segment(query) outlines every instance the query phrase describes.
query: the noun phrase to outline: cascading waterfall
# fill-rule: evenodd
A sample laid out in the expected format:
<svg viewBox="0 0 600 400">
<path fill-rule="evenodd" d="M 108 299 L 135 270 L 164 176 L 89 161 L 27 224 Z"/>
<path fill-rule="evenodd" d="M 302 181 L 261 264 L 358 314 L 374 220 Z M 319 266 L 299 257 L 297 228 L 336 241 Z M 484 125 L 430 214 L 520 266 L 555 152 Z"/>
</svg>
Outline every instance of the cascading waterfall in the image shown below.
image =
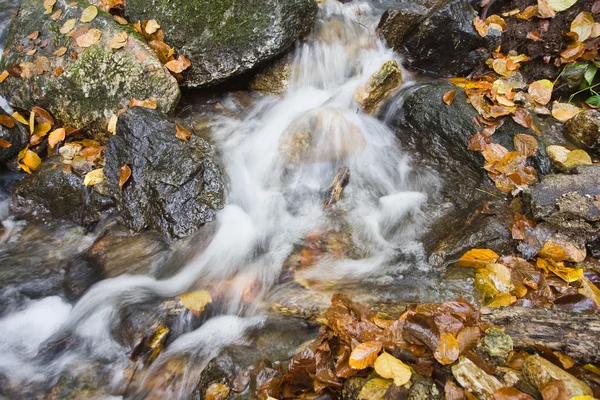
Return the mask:
<svg viewBox="0 0 600 400">
<path fill-rule="evenodd" d="M 420 207 L 440 187 L 435 175 L 412 171 L 409 159 L 400 149 L 391 130 L 381 121 L 362 112 L 353 95 L 387 60 L 402 60 L 376 37 L 375 30 L 378 12 L 369 3 L 325 1 L 320 5 L 319 18 L 309 37 L 299 44 L 295 52 L 288 92 L 282 96 L 267 97 L 259 101 L 243 120 L 222 118 L 212 121 L 212 140 L 220 151 L 227 180 L 226 207 L 219 213 L 208 242 L 195 258 L 171 277 L 161 280 L 146 276 L 124 275 L 97 283 L 73 306 L 55 296 L 32 302 L 28 308 L 0 320 L 3 333 L 0 339 L 0 372 L 21 385 L 31 382 L 54 381 L 65 369 L 75 374 L 101 364 L 109 366 L 113 394 L 126 385 L 123 370 L 128 365 L 127 350 L 111 338 L 111 325 L 122 307 L 143 303 L 151 299 L 173 297 L 194 289 L 217 286 L 227 300 L 221 316 L 214 317 L 197 329 L 183 334 L 170 344 L 147 372 L 148 384 L 137 396 L 141 398 L 167 398 L 151 394 L 158 389 L 150 380 L 163 361 L 175 355 L 184 355 L 194 366 L 170 396 L 180 397 L 190 393 L 202 368 L 222 347 L 243 339 L 245 329 L 261 325 L 260 302 L 278 283 L 285 261 L 304 238 L 316 232 L 348 230 L 360 257 L 343 258 L 324 255 L 314 264 L 299 273 L 302 279 L 336 284 L 366 280 L 385 280 L 386 276 L 419 267 L 413 262 L 420 259 L 422 250 L 415 240 L 426 219 Z M 324 196 L 340 167 L 350 168 L 350 181 L 334 211 L 323 209 Z M 51 359 L 40 358 L 39 350 L 46 344 L 67 337 L 75 343 Z M 255 300 L 250 305 L 242 299 L 249 290 Z M 410 254 L 412 262 L 402 263 L 403 257 Z"/>
</svg>

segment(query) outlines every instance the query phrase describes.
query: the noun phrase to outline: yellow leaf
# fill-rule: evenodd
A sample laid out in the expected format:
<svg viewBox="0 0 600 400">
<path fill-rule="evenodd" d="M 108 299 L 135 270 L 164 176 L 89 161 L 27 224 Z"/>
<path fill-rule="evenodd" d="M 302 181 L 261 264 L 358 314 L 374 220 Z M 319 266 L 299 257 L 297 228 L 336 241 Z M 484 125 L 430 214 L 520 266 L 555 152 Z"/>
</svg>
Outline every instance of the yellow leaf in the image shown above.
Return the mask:
<svg viewBox="0 0 600 400">
<path fill-rule="evenodd" d="M 80 20 L 81 22 L 86 23 L 90 22 L 95 19 L 98 13 L 98 9 L 95 6 L 91 5 L 89 6 L 83 10 Z"/>
<path fill-rule="evenodd" d="M 150 98 L 150 99 L 143 100 L 133 99 L 130 102 L 129 107 L 143 107 L 152 109 L 156 109 L 157 105 L 157 104 L 156 100 Z"/>
<path fill-rule="evenodd" d="M 466 253 L 461 257 L 457 263 L 457 266 L 464 267 L 481 268 L 485 267 L 489 263 L 494 263 L 500 256 L 493 251 L 488 249 L 472 249 Z"/>
<path fill-rule="evenodd" d="M 564 123 L 566 122 L 577 114 L 583 110 L 571 104 L 567 103 L 554 103 L 552 110 L 552 116 L 559 121 Z"/>
<path fill-rule="evenodd" d="M 392 382 L 388 380 L 379 378 L 373 378 L 366 383 L 361 390 L 358 396 L 357 400 L 382 400 L 385 398 L 385 394 Z"/>
<path fill-rule="evenodd" d="M 29 123 L 28 123 L 31 136 L 32 135 L 33 135 L 35 131 L 35 113 L 33 110 L 30 114 L 29 119 Z"/>
<path fill-rule="evenodd" d="M 0 72 L 0 83 L 4 82 L 4 81 L 9 75 L 8 71 L 4 70 L 4 72 L 3 70 L 1 74 Z"/>
<path fill-rule="evenodd" d="M 177 59 L 169 61 L 165 65 L 166 68 L 175 73 L 180 73 L 187 69 L 191 65 L 191 61 L 188 59 L 183 55 L 179 55 Z"/>
<path fill-rule="evenodd" d="M 32 151 L 26 148 L 20 152 L 18 158 L 20 162 L 19 166 L 29 174 L 37 169 L 41 163 L 41 159 L 36 153 Z M 23 154 L 23 156 L 20 155 Z"/>
<path fill-rule="evenodd" d="M 586 278 L 582 277 L 580 281 L 582 287 L 577 291 L 581 294 L 593 300 L 596 304 L 596 305 L 600 307 L 600 289 L 597 287 Z"/>
<path fill-rule="evenodd" d="M 548 3 L 553 10 L 557 12 L 560 12 L 565 10 L 577 3 L 577 0 L 548 0 Z"/>
<path fill-rule="evenodd" d="M 159 28 L 160 30 L 160 26 L 156 20 L 153 19 L 148 21 L 145 27 L 145 30 L 147 34 L 154 34 Z"/>
<path fill-rule="evenodd" d="M 68 19 L 62 26 L 59 31 L 60 33 L 65 35 L 72 31 L 72 30 L 75 26 L 77 20 L 74 18 L 70 19 Z"/>
<path fill-rule="evenodd" d="M 434 354 L 434 356 L 439 363 L 443 365 L 447 365 L 451 364 L 458 359 L 460 352 L 457 340 L 452 333 L 440 333 L 440 342 L 437 349 Z"/>
<path fill-rule="evenodd" d="M 369 341 L 358 345 L 353 349 L 349 360 L 349 364 L 352 368 L 360 370 L 371 367 L 377 358 L 377 356 L 382 347 L 382 343 L 377 341 Z"/>
<path fill-rule="evenodd" d="M 577 396 L 572 397 L 568 400 L 598 400 L 592 396 L 588 395 L 579 395 Z"/>
<path fill-rule="evenodd" d="M 83 184 L 86 186 L 91 186 L 100 183 L 104 181 L 104 172 L 102 168 L 98 169 L 96 169 L 86 174 Z"/>
<path fill-rule="evenodd" d="M 55 130 L 50 133 L 48 139 L 48 143 L 51 148 L 54 148 L 57 144 L 65 139 L 66 131 L 64 128 L 60 128 Z"/>
<path fill-rule="evenodd" d="M 225 400 L 230 392 L 230 388 L 226 385 L 217 382 L 210 385 L 206 391 L 205 396 L 206 400 Z"/>
<path fill-rule="evenodd" d="M 114 36 L 109 46 L 113 49 L 118 49 L 124 47 L 127 43 L 128 38 L 128 34 L 124 31 L 120 31 Z"/>
<path fill-rule="evenodd" d="M 576 149 L 568 153 L 566 158 L 565 165 L 567 168 L 571 168 L 575 166 L 582 165 L 591 165 L 592 163 L 591 157 L 589 155 L 585 150 L 580 149 Z"/>
<path fill-rule="evenodd" d="M 44 137 L 50 130 L 51 128 L 51 124 L 47 122 L 36 125 L 33 134 L 40 137 Z"/>
<path fill-rule="evenodd" d="M 491 307 L 505 307 L 509 306 L 513 303 L 517 301 L 516 296 L 513 296 L 509 293 L 501 293 L 497 295 L 491 300 L 491 301 L 486 304 L 486 306 Z"/>
<path fill-rule="evenodd" d="M 20 113 L 16 112 L 15 111 L 12 115 L 13 118 L 17 121 L 24 125 L 29 125 L 29 123 Z"/>
<path fill-rule="evenodd" d="M 538 103 L 542 105 L 546 105 L 551 99 L 553 87 L 553 83 L 548 80 L 545 79 L 533 82 L 529 87 L 528 92 L 533 99 Z"/>
<path fill-rule="evenodd" d="M 570 30 L 578 35 L 578 41 L 582 42 L 589 38 L 591 35 L 594 24 L 595 23 L 594 18 L 591 13 L 585 11 L 578 14 L 571 24 Z"/>
<path fill-rule="evenodd" d="M 377 374 L 386 379 L 393 379 L 396 386 L 401 386 L 405 384 L 410 380 L 412 373 L 411 368 L 390 354 L 383 352 L 376 360 L 374 364 L 374 368 Z"/>
<path fill-rule="evenodd" d="M 587 364 L 583 366 L 583 368 L 600 376 L 600 368 L 592 364 Z"/>
<path fill-rule="evenodd" d="M 179 296 L 179 299 L 186 309 L 192 312 L 193 316 L 199 316 L 206 306 L 212 302 L 212 296 L 207 290 L 196 291 L 187 293 Z"/>
</svg>

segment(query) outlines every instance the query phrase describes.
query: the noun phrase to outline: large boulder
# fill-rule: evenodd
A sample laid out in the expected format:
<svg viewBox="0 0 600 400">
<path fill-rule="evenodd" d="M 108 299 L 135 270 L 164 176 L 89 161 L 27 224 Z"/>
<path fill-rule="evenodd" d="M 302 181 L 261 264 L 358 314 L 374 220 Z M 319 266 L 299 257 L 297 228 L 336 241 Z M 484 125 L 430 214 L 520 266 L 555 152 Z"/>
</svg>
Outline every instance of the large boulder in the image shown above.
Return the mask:
<svg viewBox="0 0 600 400">
<path fill-rule="evenodd" d="M 380 34 L 387 42 L 390 46 L 396 49 L 401 49 L 406 36 L 429 12 L 433 8 L 443 2 L 443 0 L 423 0 L 419 1 L 405 0 L 400 0 L 396 1 L 388 1 L 378 6 L 386 9 L 381 18 L 378 28 Z"/>
<path fill-rule="evenodd" d="M 142 100 L 152 98 L 156 100 L 158 109 L 166 113 L 173 112 L 180 95 L 178 83 L 161 63 L 139 34 L 130 26 L 119 25 L 110 15 L 101 11 L 91 22 L 85 23 L 79 21 L 83 11 L 89 4 L 82 1 L 58 0 L 53 8 L 53 12 L 63 11 L 58 18 L 45 13 L 44 2 L 33 0 L 24 0 L 18 14 L 12 23 L 6 39 L 6 52 L 0 63 L 0 70 L 8 70 L 11 74 L 0 86 L 0 94 L 6 98 L 13 107 L 28 110 L 33 106 L 40 106 L 47 110 L 59 121 L 65 125 L 78 128 L 105 128 L 109 117 L 118 110 L 128 105 L 133 98 Z M 84 33 L 81 29 L 98 29 L 102 36 L 94 45 L 79 36 L 79 45 L 74 37 Z M 127 33 L 127 44 L 121 49 L 111 49 L 110 44 L 118 32 Z M 71 19 L 77 21 L 69 33 L 61 34 L 61 29 Z"/>
<path fill-rule="evenodd" d="M 0 125 L 0 164 L 5 163 L 16 157 L 20 150 L 24 148 L 29 141 L 29 132 L 19 123 L 13 120 L 14 125 L 10 128 L 1 124 Z M 0 116 L 7 116 L 7 114 L 0 108 Z"/>
<path fill-rule="evenodd" d="M 211 85 L 247 71 L 266 61 L 274 58 L 290 47 L 300 36 L 311 28 L 317 12 L 316 0 L 156 0 L 151 3 L 145 0 L 128 0 L 126 6 L 126 14 L 131 21 L 156 19 L 165 31 L 167 43 L 191 60 L 191 67 L 184 73 L 185 79 L 183 84 L 190 87 Z"/>
<path fill-rule="evenodd" d="M 208 143 L 197 135 L 192 133 L 187 142 L 176 137 L 176 123 L 160 112 L 140 107 L 133 107 L 119 117 L 116 135 L 111 138 L 106 150 L 105 176 L 112 193 L 116 200 L 124 222 L 133 230 L 140 231 L 147 227 L 157 230 L 171 238 L 179 238 L 187 236 L 196 231 L 200 225 L 213 220 L 218 209 L 222 208 L 224 187 L 219 167 L 212 157 L 213 149 Z M 126 165 L 131 169 L 131 175 L 121 190 L 120 185 L 120 169 Z"/>
<path fill-rule="evenodd" d="M 418 4 L 412 12 L 405 4 L 399 8 L 400 12 L 393 15 L 388 14 L 380 25 L 380 29 L 388 44 L 397 51 L 403 53 L 406 57 L 407 65 L 412 68 L 432 75 L 448 77 L 467 74 L 480 69 L 485 69 L 485 61 L 491 56 L 491 52 L 500 42 L 500 33 L 492 29 L 484 39 L 478 34 L 473 25 L 473 20 L 478 14 L 467 0 L 447 0 L 434 7 L 421 19 Z M 415 26 L 415 21 L 419 21 Z"/>
<path fill-rule="evenodd" d="M 579 146 L 586 149 L 600 149 L 600 112 L 593 110 L 586 110 L 581 112 L 569 120 L 565 126 L 565 133 L 568 139 L 569 139 Z"/>
<path fill-rule="evenodd" d="M 76 224 L 84 226 L 91 226 L 99 221 L 103 213 L 112 209 L 114 202 L 102 189 L 102 184 L 94 188 L 83 186 L 85 171 L 81 172 L 63 163 L 62 156 L 54 156 L 45 160 L 33 174 L 29 175 L 16 185 L 13 191 L 13 197 L 12 210 L 15 215 L 26 218 L 40 219 L 45 221 L 55 219 L 68 220 Z"/>
</svg>

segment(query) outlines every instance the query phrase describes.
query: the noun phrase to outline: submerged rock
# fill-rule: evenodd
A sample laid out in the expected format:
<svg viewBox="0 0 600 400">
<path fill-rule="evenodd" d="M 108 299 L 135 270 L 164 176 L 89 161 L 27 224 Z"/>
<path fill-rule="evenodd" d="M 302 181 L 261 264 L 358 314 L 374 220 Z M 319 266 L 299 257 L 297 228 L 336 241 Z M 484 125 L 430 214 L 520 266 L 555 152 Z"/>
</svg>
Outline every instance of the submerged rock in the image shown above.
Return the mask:
<svg viewBox="0 0 600 400">
<path fill-rule="evenodd" d="M 409 30 L 404 25 L 408 18 L 390 18 L 389 14 L 380 26 L 381 31 L 388 44 L 397 51 L 403 53 L 406 57 L 407 65 L 420 71 L 434 75 L 447 77 L 461 75 L 467 75 L 473 71 L 485 68 L 485 62 L 491 55 L 491 51 L 500 44 L 500 33 L 492 29 L 484 39 L 478 34 L 473 25 L 473 20 L 478 14 L 467 0 L 446 0 L 432 10 L 413 28 L 409 21 Z"/>
<path fill-rule="evenodd" d="M 45 13 L 44 2 L 33 0 L 23 0 L 18 16 L 13 21 L 6 40 L 7 53 L 0 62 L 0 70 L 7 70 L 12 73 L 0 86 L 0 94 L 7 98 L 13 107 L 28 110 L 33 106 L 40 106 L 47 110 L 59 121 L 68 126 L 79 128 L 105 128 L 109 117 L 118 110 L 127 106 L 132 99 L 156 99 L 158 109 L 166 113 L 172 112 L 180 96 L 178 84 L 154 54 L 139 34 L 130 26 L 116 24 L 111 15 L 100 11 L 92 22 L 84 23 L 79 20 L 83 11 L 89 4 L 83 1 L 58 0 L 53 8 L 53 12 L 63 11 L 56 19 Z M 110 44 L 118 32 L 126 32 L 127 38 L 125 46 L 119 49 L 111 49 Z M 33 41 L 26 36 L 39 31 Z M 82 36 L 90 34 L 89 41 Z M 99 40 L 93 43 L 99 34 Z"/>
<path fill-rule="evenodd" d="M 386 100 L 389 95 L 402 84 L 402 72 L 398 64 L 395 60 L 391 60 L 382 65 L 380 70 L 373 74 L 365 85 L 359 88 L 355 94 L 355 100 L 360 104 L 363 111 L 369 114 L 374 114 L 382 103 Z"/>
<path fill-rule="evenodd" d="M 213 149 L 205 140 L 192 133 L 187 142 L 176 137 L 176 124 L 162 113 L 142 107 L 133 107 L 119 117 L 116 135 L 111 138 L 106 150 L 106 164 L 104 169 L 107 183 L 117 202 L 122 219 L 131 230 L 140 231 L 147 227 L 157 230 L 167 237 L 178 238 L 187 236 L 195 232 L 199 226 L 214 219 L 218 209 L 222 208 L 224 188 L 219 167 L 212 158 Z M 131 175 L 121 190 L 120 185 L 120 168 L 126 165 L 131 168 Z"/>
<path fill-rule="evenodd" d="M 11 129 L 1 124 L 0 125 L 0 163 L 5 163 L 16 157 L 20 150 L 21 150 L 29 143 L 29 133 L 25 127 L 19 123 L 13 120 L 14 121 L 14 125 Z M 4 111 L 0 109 L 0 116 L 8 116 Z"/>
<path fill-rule="evenodd" d="M 85 174 L 78 173 L 69 165 L 64 165 L 61 156 L 56 156 L 46 159 L 36 172 L 26 177 L 14 187 L 13 194 L 12 211 L 19 217 L 47 220 L 57 219 L 68 220 L 76 224 L 89 227 L 99 221 L 103 213 L 111 210 L 114 204 L 111 198 L 101 193 L 100 187 L 86 187 L 83 183 Z"/>
<path fill-rule="evenodd" d="M 156 0 L 151 5 L 145 0 L 128 0 L 126 6 L 126 14 L 131 21 L 156 19 L 165 32 L 166 42 L 192 61 L 191 67 L 184 73 L 185 79 L 183 84 L 190 87 L 211 85 L 247 71 L 281 54 L 293 44 L 297 38 L 310 29 L 317 12 L 317 3 L 313 0 L 251 0 L 247 1 L 225 0 Z"/>
<path fill-rule="evenodd" d="M 590 149 L 596 149 L 600 148 L 600 112 L 596 110 L 584 110 L 576 115 L 568 121 L 565 125 L 566 130 L 565 133 L 568 139 L 569 139 L 582 148 Z"/>
</svg>

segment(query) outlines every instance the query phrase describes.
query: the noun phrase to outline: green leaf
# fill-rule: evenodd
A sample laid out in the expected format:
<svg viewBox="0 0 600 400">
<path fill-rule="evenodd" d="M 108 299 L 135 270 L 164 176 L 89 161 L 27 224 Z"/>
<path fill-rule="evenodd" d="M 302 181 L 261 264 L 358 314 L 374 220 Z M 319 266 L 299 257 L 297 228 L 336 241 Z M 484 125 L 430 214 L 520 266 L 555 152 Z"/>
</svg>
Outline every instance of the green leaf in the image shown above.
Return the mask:
<svg viewBox="0 0 600 400">
<path fill-rule="evenodd" d="M 586 101 L 586 103 L 596 107 L 600 107 L 600 95 L 596 95 L 589 97 Z"/>
<path fill-rule="evenodd" d="M 584 79 L 587 83 L 590 87 L 592 83 L 597 72 L 598 68 L 595 64 L 590 64 L 584 75 Z"/>
</svg>

